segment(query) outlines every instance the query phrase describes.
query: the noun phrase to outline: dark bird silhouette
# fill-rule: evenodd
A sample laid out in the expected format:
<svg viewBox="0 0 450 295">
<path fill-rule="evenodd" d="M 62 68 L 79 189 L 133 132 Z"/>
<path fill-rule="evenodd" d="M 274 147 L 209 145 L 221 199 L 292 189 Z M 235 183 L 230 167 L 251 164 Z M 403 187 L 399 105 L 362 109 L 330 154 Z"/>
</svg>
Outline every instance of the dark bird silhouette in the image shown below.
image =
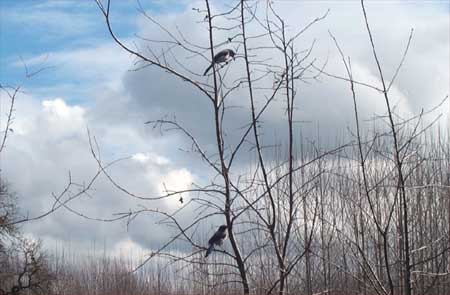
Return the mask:
<svg viewBox="0 0 450 295">
<path fill-rule="evenodd" d="M 235 53 L 232 49 L 224 49 L 216 54 L 214 57 L 212 62 L 210 66 L 205 70 L 204 75 L 206 75 L 210 69 L 215 65 L 213 64 L 227 63 L 233 59 L 234 59 Z"/>
<path fill-rule="evenodd" d="M 217 245 L 221 246 L 224 240 L 226 239 L 227 235 L 227 226 L 225 225 L 223 225 L 219 227 L 219 228 L 210 239 L 208 242 L 209 246 L 206 252 L 205 257 L 209 257 L 208 256 L 212 251 L 215 245 Z"/>
</svg>

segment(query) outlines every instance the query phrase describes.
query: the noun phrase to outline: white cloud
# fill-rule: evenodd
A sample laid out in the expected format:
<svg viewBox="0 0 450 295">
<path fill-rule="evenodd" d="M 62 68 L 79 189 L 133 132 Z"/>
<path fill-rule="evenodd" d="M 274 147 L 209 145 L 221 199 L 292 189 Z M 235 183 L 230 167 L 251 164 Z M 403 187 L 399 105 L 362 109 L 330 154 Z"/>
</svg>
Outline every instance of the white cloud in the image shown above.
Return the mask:
<svg viewBox="0 0 450 295">
<path fill-rule="evenodd" d="M 121 84 L 121 79 L 124 73 L 132 67 L 132 58 L 112 42 L 95 44 L 95 46 L 90 47 L 86 47 L 56 51 L 50 51 L 40 55 L 31 57 L 14 63 L 18 67 L 23 67 L 23 62 L 28 66 L 50 66 L 53 74 L 62 76 L 58 77 L 63 81 L 77 79 L 83 81 L 84 87 L 91 87 L 94 85 L 105 85 L 112 89 L 119 89 Z"/>
<path fill-rule="evenodd" d="M 49 209 L 53 203 L 52 192 L 59 195 L 68 181 L 68 172 L 71 171 L 72 181 L 81 184 L 90 180 L 97 170 L 97 166 L 90 152 L 86 128 L 89 124 L 93 137 L 97 132 L 104 135 L 98 140 L 104 161 L 114 159 L 111 147 L 102 148 L 102 141 L 109 141 L 119 143 L 124 134 L 136 134 L 128 138 L 130 145 L 135 144 L 140 151 L 134 154 L 130 160 L 119 163 L 108 171 L 121 184 L 138 194 L 145 196 L 156 196 L 160 191 L 160 181 L 165 180 L 172 187 L 178 188 L 192 180 L 192 176 L 186 169 L 174 167 L 167 158 L 153 151 L 150 144 L 143 144 L 144 139 L 134 131 L 133 127 L 122 122 L 117 122 L 117 126 L 98 124 L 87 115 L 87 110 L 79 105 L 70 105 L 62 98 L 49 99 L 38 104 L 32 96 L 19 96 L 16 107 L 16 119 L 13 126 L 21 132 L 11 133 L 7 147 L 2 154 L 2 177 L 9 182 L 18 194 L 23 215 L 35 216 Z M 62 209 L 42 220 L 26 225 L 25 230 L 49 241 L 63 241 L 70 238 L 76 243 L 89 247 L 91 241 L 114 233 L 115 239 L 109 242 L 111 247 L 121 239 L 129 239 L 130 234 L 123 223 L 105 224 L 85 220 Z M 96 182 L 89 194 L 71 203 L 72 207 L 90 217 L 111 218 L 113 213 L 135 209 L 136 201 L 117 190 L 103 177 Z M 164 237 L 167 233 L 162 229 L 154 231 L 153 236 L 146 236 L 145 246 L 155 246 L 158 238 Z M 154 205 L 165 210 L 170 209 L 174 204 L 162 201 Z M 134 242 L 143 243 L 142 239 Z M 78 190 L 73 186 L 72 192 Z M 109 132 L 103 132 L 106 127 Z"/>
<path fill-rule="evenodd" d="M 194 180 L 194 177 L 187 169 L 183 168 L 182 169 L 172 170 L 165 175 L 162 176 L 159 182 L 160 183 L 158 187 L 161 195 L 172 192 L 186 190 L 190 188 Z M 177 195 L 176 197 L 165 199 L 166 203 L 169 208 L 177 208 L 180 204 Z M 185 193 L 186 194 L 182 194 L 184 202 L 187 202 L 189 194 Z"/>
<path fill-rule="evenodd" d="M 53 100 L 46 100 L 42 102 L 43 110 L 43 119 L 47 121 L 47 125 L 48 129 L 52 133 L 65 136 L 69 134 L 78 133 L 85 128 L 86 121 L 85 116 L 85 111 L 82 107 L 78 106 L 68 106 L 61 98 L 57 98 Z"/>
<path fill-rule="evenodd" d="M 166 165 L 170 163 L 169 159 L 166 158 L 153 153 L 137 153 L 132 156 L 132 159 L 143 164 L 152 163 L 154 163 L 158 165 Z"/>
<path fill-rule="evenodd" d="M 124 239 L 119 241 L 118 241 L 114 247 L 111 252 L 111 256 L 118 258 L 128 257 L 132 260 L 130 261 L 135 262 L 135 263 L 139 261 L 146 255 L 150 252 L 150 249 L 146 249 L 141 246 L 130 239 Z"/>
</svg>

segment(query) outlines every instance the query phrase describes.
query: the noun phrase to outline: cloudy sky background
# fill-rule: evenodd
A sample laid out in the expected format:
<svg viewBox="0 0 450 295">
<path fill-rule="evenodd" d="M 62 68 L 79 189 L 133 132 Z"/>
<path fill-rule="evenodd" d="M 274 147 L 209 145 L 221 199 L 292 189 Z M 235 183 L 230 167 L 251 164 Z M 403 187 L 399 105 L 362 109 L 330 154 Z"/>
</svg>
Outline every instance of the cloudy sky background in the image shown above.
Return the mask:
<svg viewBox="0 0 450 295">
<path fill-rule="evenodd" d="M 67 183 L 69 170 L 75 182 L 87 182 L 96 173 L 96 164 L 90 153 L 87 127 L 99 143 L 102 159 L 109 160 L 131 156 L 129 160 L 118 163 L 111 172 L 125 187 L 142 196 L 158 196 L 163 190 L 163 184 L 172 189 L 186 189 L 192 182 L 206 183 L 211 175 L 194 155 L 178 150 L 190 147 L 181 136 L 171 133 L 162 136 L 143 123 L 148 120 L 174 116 L 197 136 L 205 147 L 213 150 L 213 135 L 211 107 L 208 101 L 185 83 L 153 68 L 132 72 L 134 59 L 112 42 L 101 14 L 94 1 L 11 1 L 0 1 L 0 83 L 8 85 L 22 85 L 22 91 L 17 99 L 14 125 L 1 159 L 1 176 L 17 193 L 22 213 L 34 216 L 48 209 L 52 202 L 51 192 L 59 193 Z M 414 34 L 409 52 L 391 95 L 404 116 L 435 107 L 449 92 L 449 1 L 368 1 L 367 8 L 378 51 L 388 80 L 392 77 L 404 50 L 411 27 Z M 344 75 L 344 69 L 328 32 L 333 31 L 346 55 L 351 56 L 355 79 L 380 85 L 364 25 L 359 1 L 308 1 L 278 0 L 274 5 L 290 25 L 291 33 L 330 9 L 329 15 L 305 34 L 296 45 L 301 49 L 307 48 L 316 38 L 315 56 L 320 64 L 328 58 L 327 72 Z M 63 210 L 46 218 L 24 226 L 23 230 L 29 235 L 43 239 L 49 249 L 68 241 L 78 249 L 91 249 L 94 242 L 105 244 L 108 250 L 116 253 L 121 249 L 150 249 L 160 246 L 169 235 L 166 229 L 155 225 L 156 218 L 150 216 L 137 218 L 128 230 L 124 223 L 101 223 L 87 220 Z M 300 85 L 296 115 L 297 120 L 307 121 L 296 128 L 305 137 L 316 140 L 319 128 L 320 141 L 332 144 L 349 132 L 345 128 L 353 126 L 352 102 L 347 83 L 321 76 L 320 81 Z M 200 22 L 204 16 L 191 9 L 204 7 L 203 1 L 142 1 L 147 12 L 172 29 L 176 24 L 186 36 L 204 46 L 208 45 L 206 26 Z M 92 217 L 107 218 L 113 213 L 126 211 L 137 204 L 113 188 L 103 176 L 90 194 L 73 203 L 74 207 Z M 121 38 L 130 45 L 137 35 L 151 38 L 162 38 L 163 33 L 138 14 L 135 1 L 113 1 L 112 10 L 113 27 Z M 275 136 L 283 142 L 284 109 L 280 98 L 264 117 L 265 143 Z M 385 111 L 383 98 L 373 90 L 358 88 L 358 98 L 362 119 L 368 119 Z M 227 103 L 240 107 L 229 113 L 227 120 L 230 141 L 248 120 L 248 102 L 242 102 L 236 94 Z M 207 65 L 207 60 L 198 59 L 184 59 L 188 66 L 200 74 Z M 150 205 L 165 210 L 175 210 L 179 205 L 177 197 Z M 434 115 L 442 114 L 441 126 L 448 126 L 449 105 L 448 100 Z M 240 75 L 244 64 L 238 60 L 230 66 L 229 80 Z M 2 92 L 1 103 L 1 122 L 3 127 L 7 100 Z M 25 77 L 24 63 L 30 72 L 46 69 L 29 79 Z M 224 2 L 216 2 L 213 9 L 222 10 Z M 227 34 L 219 33 L 217 42 L 225 41 Z M 209 83 L 212 79 L 195 77 Z"/>
</svg>

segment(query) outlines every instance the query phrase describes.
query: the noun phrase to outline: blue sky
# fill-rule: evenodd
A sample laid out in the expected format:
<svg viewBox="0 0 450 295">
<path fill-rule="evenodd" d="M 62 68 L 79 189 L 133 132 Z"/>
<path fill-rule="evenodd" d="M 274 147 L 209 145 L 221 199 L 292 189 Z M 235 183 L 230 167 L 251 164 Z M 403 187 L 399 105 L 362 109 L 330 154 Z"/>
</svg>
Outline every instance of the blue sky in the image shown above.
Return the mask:
<svg viewBox="0 0 450 295">
<path fill-rule="evenodd" d="M 51 59 L 52 54 L 65 51 L 87 48 L 112 41 L 107 31 L 100 13 L 94 1 L 88 0 L 77 1 L 65 0 L 42 1 L 28 0 L 21 1 L 9 0 L 1 0 L 0 5 L 0 68 L 2 75 L 2 83 L 11 84 L 24 84 L 29 88 L 38 88 L 42 85 L 46 88 L 60 84 L 69 84 L 67 89 L 72 87 L 73 94 L 66 92 L 67 99 L 79 102 L 84 100 L 76 97 L 80 85 L 95 82 L 84 79 L 83 75 L 67 71 L 64 64 L 59 64 Z M 133 0 L 113 1 L 112 9 L 114 20 L 113 26 L 120 37 L 127 38 L 132 38 L 135 32 L 136 26 L 137 3 Z M 405 5 L 421 11 L 425 15 L 431 17 L 436 14 L 449 14 L 449 1 L 406 1 Z M 178 0 L 174 6 L 172 1 L 142 1 L 143 6 L 154 14 L 173 14 L 181 11 L 186 8 L 186 3 Z M 25 60 L 38 57 L 29 67 L 30 72 L 49 67 L 33 79 L 26 79 L 25 72 L 21 59 Z M 293 1 L 279 1 L 282 5 L 291 6 Z M 378 6 L 384 5 L 386 1 L 373 3 Z M 41 94 L 45 96 L 46 94 L 57 95 L 57 93 L 46 92 Z M 395 3 L 393 0 L 387 3 Z M 311 2 L 306 1 L 311 6 Z"/>
<path fill-rule="evenodd" d="M 9 84 L 24 84 L 28 88 L 34 88 L 54 86 L 63 83 L 76 88 L 83 82 L 82 75 L 67 74 L 64 70 L 65 65 L 56 63 L 52 59 L 52 55 L 56 53 L 86 47 L 94 46 L 103 42 L 108 42 L 108 35 L 94 1 L 1 1 L 1 32 L 0 36 L 1 70 L 5 74 L 2 82 Z M 128 16 L 132 14 L 130 6 L 124 6 L 124 21 L 118 22 L 117 29 L 126 36 L 130 33 L 134 24 Z M 34 57 L 37 61 L 28 66 L 30 72 L 36 71 L 42 68 L 48 68 L 31 79 L 25 78 L 25 70 L 21 60 L 25 62 Z M 41 96 L 58 95 L 57 93 L 47 92 Z M 75 99 L 70 93 L 66 93 L 69 100 Z"/>
<path fill-rule="evenodd" d="M 61 95 L 48 89 L 65 83 L 66 87 L 65 97 L 70 101 L 81 102 L 86 98 L 77 97 L 80 87 L 98 82 L 87 78 L 83 74 L 67 70 L 66 64 L 53 60 L 53 55 L 63 52 L 74 51 L 78 49 L 92 48 L 100 44 L 110 43 L 111 39 L 105 25 L 104 20 L 95 2 L 90 0 L 75 1 L 69 0 L 56 0 L 44 1 L 26 0 L 22 1 L 8 0 L 1 0 L 0 5 L 0 68 L 2 75 L 2 83 L 14 85 L 20 84 L 33 89 L 43 97 L 50 95 Z M 114 1 L 111 8 L 114 19 L 114 28 L 119 36 L 123 38 L 132 38 L 136 27 L 137 2 L 132 0 Z M 168 12 L 168 4 L 160 1 L 142 2 L 144 8 L 156 14 Z M 31 79 L 26 79 L 25 70 L 22 60 L 27 63 L 30 59 L 34 60 L 28 65 L 28 72 L 34 72 L 45 67 L 46 69 Z M 170 7 L 172 13 L 178 11 L 183 8 L 182 1 Z M 45 92 L 38 91 L 40 87 L 45 88 Z"/>
<path fill-rule="evenodd" d="M 90 154 L 86 131 L 87 126 L 96 137 L 105 157 L 111 159 L 131 156 L 132 160 L 120 164 L 112 173 L 128 188 L 144 195 L 156 195 L 162 192 L 162 183 L 180 189 L 187 187 L 193 182 L 208 182 L 211 175 L 192 153 L 179 152 L 190 147 L 180 136 L 172 134 L 161 136 L 142 123 L 148 120 L 174 116 L 195 133 L 201 143 L 211 150 L 213 142 L 210 105 L 184 83 L 152 68 L 133 72 L 133 59 L 112 42 L 101 14 L 94 1 L 28 1 L 0 0 L 0 84 L 22 85 L 24 91 L 17 100 L 14 129 L 2 158 L 2 174 L 18 193 L 21 207 L 32 215 L 44 211 L 51 203 L 51 194 L 64 188 L 69 170 L 79 183 L 87 182 L 96 170 L 95 162 Z M 397 66 L 412 26 L 415 31 L 409 54 L 392 91 L 392 97 L 405 114 L 414 114 L 434 106 L 449 93 L 449 16 L 448 1 L 367 1 L 367 8 L 386 76 L 391 77 Z M 344 70 L 333 44 L 328 35 L 328 30 L 332 30 L 347 55 L 351 56 L 356 78 L 378 84 L 358 1 L 275 1 L 277 7 L 294 29 L 330 9 L 329 17 L 309 31 L 299 44 L 299 48 L 307 48 L 313 39 L 317 39 L 316 57 L 319 62 L 329 59 L 329 72 L 343 74 Z M 93 240 L 108 237 L 110 249 L 125 244 L 145 249 L 156 246 L 168 236 L 162 228 L 150 236 L 145 233 L 149 219 L 137 220 L 135 226 L 128 232 L 123 224 L 97 225 L 64 211 L 24 228 L 28 233 L 50 243 L 69 239 L 87 248 Z M 297 116 L 299 120 L 311 122 L 301 129 L 304 135 L 316 138 L 318 130 L 314 126 L 320 126 L 323 142 L 332 141 L 352 127 L 352 117 L 348 115 L 352 105 L 347 84 L 324 78 L 319 82 L 301 86 Z M 179 28 L 187 37 L 201 45 L 208 44 L 202 16 L 190 8 L 203 6 L 204 1 L 142 1 L 145 9 L 172 30 Z M 138 14 L 134 0 L 121 1 L 115 0 L 112 7 L 113 27 L 122 40 L 133 41 L 136 33 L 153 38 L 166 38 L 164 34 Z M 74 204 L 93 216 L 106 217 L 117 211 L 127 210 L 137 204 L 124 199 L 107 181 L 102 180 L 91 197 Z M 269 143 L 275 132 L 282 141 L 285 111 L 282 105 L 276 103 L 264 119 L 267 132 L 263 140 Z M 384 112 L 383 101 L 366 89 L 358 89 L 362 118 L 367 119 Z M 248 122 L 245 103 L 236 95 L 229 100 L 238 107 L 227 116 L 230 138 Z M 179 58 L 195 72 L 202 73 L 209 62 L 180 54 Z M 50 67 L 30 79 L 26 79 L 21 57 L 31 72 Z M 238 60 L 230 66 L 230 77 L 238 77 L 242 64 Z M 178 207 L 177 199 L 155 204 L 169 210 Z M 443 114 L 443 124 L 448 124 L 449 102 L 437 111 Z M 202 75 L 194 77 L 206 83 L 212 82 Z M 217 40 L 227 39 L 223 32 L 217 32 Z M 217 1 L 213 9 L 220 9 L 224 1 Z M 6 101 L 2 96 L 2 108 Z"/>
</svg>

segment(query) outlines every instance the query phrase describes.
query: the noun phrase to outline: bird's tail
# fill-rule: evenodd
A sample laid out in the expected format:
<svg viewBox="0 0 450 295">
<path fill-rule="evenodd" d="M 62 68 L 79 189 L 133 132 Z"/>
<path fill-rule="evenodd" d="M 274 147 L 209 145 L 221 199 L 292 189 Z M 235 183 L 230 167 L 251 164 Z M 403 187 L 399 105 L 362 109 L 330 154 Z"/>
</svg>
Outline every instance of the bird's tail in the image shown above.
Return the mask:
<svg viewBox="0 0 450 295">
<path fill-rule="evenodd" d="M 213 66 L 213 63 L 211 63 L 211 64 L 205 71 L 203 75 L 205 76 L 208 72 Z"/>
<path fill-rule="evenodd" d="M 214 243 L 211 243 L 208 248 L 206 252 L 205 257 L 209 257 L 208 256 L 212 251 L 214 247 Z"/>
</svg>

